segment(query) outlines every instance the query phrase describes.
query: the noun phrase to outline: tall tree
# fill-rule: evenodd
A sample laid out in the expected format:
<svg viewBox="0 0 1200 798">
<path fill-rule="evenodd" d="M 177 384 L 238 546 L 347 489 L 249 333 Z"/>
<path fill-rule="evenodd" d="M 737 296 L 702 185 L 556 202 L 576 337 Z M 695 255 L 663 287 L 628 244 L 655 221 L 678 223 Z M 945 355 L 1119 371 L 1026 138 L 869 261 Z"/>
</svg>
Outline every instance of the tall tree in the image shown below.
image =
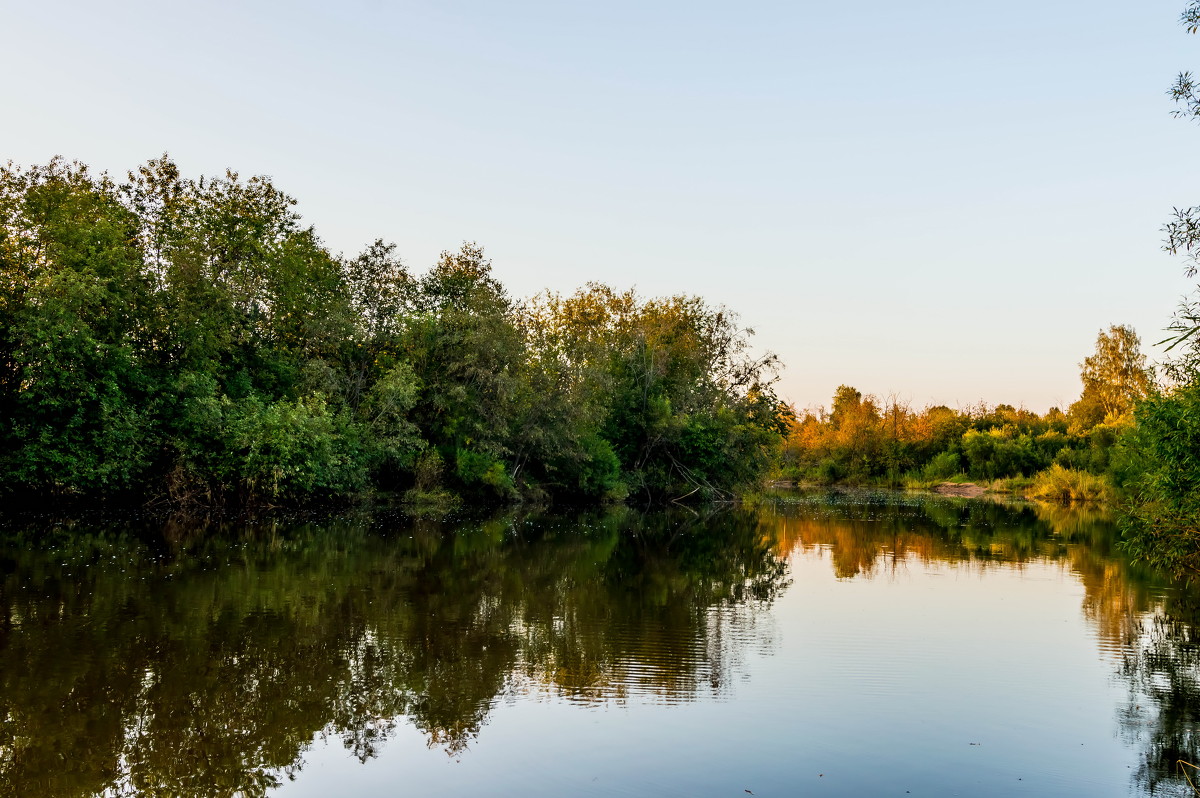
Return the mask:
<svg viewBox="0 0 1200 798">
<path fill-rule="evenodd" d="M 1153 386 L 1152 374 L 1146 363 L 1146 357 L 1141 351 L 1141 341 L 1133 328 L 1125 325 L 1113 325 L 1098 334 L 1095 353 L 1082 361 L 1080 376 L 1083 386 L 1081 398 L 1069 408 L 1072 416 L 1086 429 L 1109 419 L 1114 419 L 1129 414 L 1137 403 L 1149 394 Z"/>
<path fill-rule="evenodd" d="M 422 389 L 413 410 L 414 418 L 442 459 L 453 468 L 462 485 L 505 496 L 510 495 L 520 463 L 514 461 L 512 426 L 527 398 L 519 374 L 526 356 L 524 339 L 514 320 L 513 302 L 493 274 L 491 264 L 480 246 L 466 242 L 458 252 L 443 252 L 434 267 L 417 282 L 416 311 L 405 334 L 405 349 Z"/>
<path fill-rule="evenodd" d="M 112 490 L 129 487 L 143 472 L 151 456 L 147 432 L 153 427 L 148 399 L 151 392 L 146 364 L 155 336 L 154 298 L 142 271 L 142 258 L 135 239 L 136 218 L 119 203 L 115 186 L 106 176 L 92 176 L 86 166 L 57 159 L 42 168 L 0 168 L 0 481 L 47 491 Z"/>
</svg>

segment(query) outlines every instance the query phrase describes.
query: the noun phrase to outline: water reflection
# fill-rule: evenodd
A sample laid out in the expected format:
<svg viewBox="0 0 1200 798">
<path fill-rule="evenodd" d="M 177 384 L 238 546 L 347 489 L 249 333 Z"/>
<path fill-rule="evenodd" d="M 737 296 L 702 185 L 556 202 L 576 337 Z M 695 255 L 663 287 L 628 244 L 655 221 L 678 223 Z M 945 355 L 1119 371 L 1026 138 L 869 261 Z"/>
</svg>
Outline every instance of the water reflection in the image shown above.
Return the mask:
<svg viewBox="0 0 1200 798">
<path fill-rule="evenodd" d="M 723 690 L 734 648 L 720 643 L 730 624 L 714 607 L 767 603 L 786 583 L 784 562 L 773 553 L 755 518 L 738 511 L 706 516 L 618 512 L 560 520 L 514 518 L 460 525 L 397 522 L 381 531 L 379 519 L 344 519 L 323 525 L 263 526 L 215 536 L 175 535 L 164 550 L 107 532 L 43 541 L 36 530 L 23 533 L 2 554 L 0 658 L 0 794 L 78 796 L 109 792 L 154 795 L 260 794 L 300 766 L 302 752 L 318 732 L 337 735 L 361 758 L 368 758 L 399 719 L 406 718 L 426 733 L 429 743 L 456 753 L 478 733 L 496 696 L 535 685 L 586 701 L 621 700 L 631 690 L 673 702 Z"/>
<path fill-rule="evenodd" d="M 880 494 L 808 494 L 749 508 L 641 514 L 624 510 L 561 518 L 514 515 L 482 522 L 448 523 L 363 514 L 308 523 L 280 522 L 221 528 L 170 521 L 131 525 L 29 524 L 11 527 L 0 562 L 0 794 L 48 796 L 137 795 L 259 795 L 301 772 L 314 737 L 336 737 L 360 759 L 369 760 L 402 722 L 417 727 L 430 745 L 457 756 L 478 738 L 498 700 L 544 693 L 589 706 L 727 699 L 746 649 L 771 647 L 771 603 L 789 586 L 789 557 L 825 556 L 839 579 L 887 579 L 914 563 L 943 563 L 983 571 L 1051 561 L 1077 575 L 1084 592 L 1083 609 L 1130 697 L 1117 716 L 1122 736 L 1145 755 L 1133 786 L 1150 791 L 1183 785 L 1174 762 L 1197 759 L 1200 712 L 1195 597 L 1127 563 L 1114 549 L 1111 525 L 1091 511 L 1056 507 L 1013 507 L 973 500 L 923 500 Z"/>
<path fill-rule="evenodd" d="M 983 500 L 911 498 L 888 494 L 830 492 L 783 499 L 777 507 L 777 551 L 828 549 L 835 572 L 840 578 L 877 577 L 905 562 L 945 562 L 982 569 L 1023 564 L 1035 559 L 1062 562 L 1084 586 L 1083 611 L 1097 635 L 1102 652 L 1113 658 L 1128 692 L 1127 703 L 1118 709 L 1117 718 L 1123 738 L 1142 753 L 1131 786 L 1145 793 L 1194 795 L 1199 773 L 1188 765 L 1200 765 L 1200 597 L 1195 586 L 1175 584 L 1121 555 L 1111 515 L 1095 505 L 1013 504 Z"/>
</svg>

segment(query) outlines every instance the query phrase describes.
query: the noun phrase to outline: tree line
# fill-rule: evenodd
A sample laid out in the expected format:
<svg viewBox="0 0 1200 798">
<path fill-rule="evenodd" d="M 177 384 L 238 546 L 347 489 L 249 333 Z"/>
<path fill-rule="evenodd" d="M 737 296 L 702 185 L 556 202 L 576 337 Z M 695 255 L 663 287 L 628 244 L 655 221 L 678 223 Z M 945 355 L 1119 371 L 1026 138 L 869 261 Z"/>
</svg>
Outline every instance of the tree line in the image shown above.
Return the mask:
<svg viewBox="0 0 1200 798">
<path fill-rule="evenodd" d="M 783 451 L 783 475 L 815 482 L 866 481 L 918 484 L 961 476 L 991 480 L 1006 478 L 1026 492 L 1053 498 L 1103 497 L 1114 500 L 1122 517 L 1124 545 L 1137 557 L 1179 574 L 1200 574 L 1200 285 L 1180 303 L 1163 341 L 1169 355 L 1156 376 L 1146 366 L 1136 335 L 1127 327 L 1113 326 L 1098 336 L 1096 353 L 1081 363 L 1082 395 L 1066 412 L 1054 408 L 1042 416 L 1007 405 L 954 410 L 939 406 L 917 412 L 893 397 L 884 403 L 845 385 L 838 389 L 829 412 L 819 409 L 796 416 Z M 1194 278 L 1200 271 L 1200 206 L 1177 208 L 1165 228 L 1165 251 L 1186 257 L 1185 274 Z M 1182 72 L 1169 92 L 1179 118 L 1200 121 L 1200 81 L 1190 72 Z M 1180 20 L 1189 34 L 1200 32 L 1200 0 L 1189 0 Z"/>
<path fill-rule="evenodd" d="M 1180 303 L 1163 342 L 1169 355 L 1157 375 L 1147 367 L 1136 335 L 1129 327 L 1113 326 L 1099 334 L 1095 353 L 1081 363 L 1082 396 L 1065 413 L 1055 407 L 1043 416 L 1007 405 L 953 410 L 940 405 L 917 412 L 894 397 L 883 403 L 848 386 L 839 386 L 829 412 L 821 408 L 795 416 L 782 453 L 782 474 L 788 477 L 811 482 L 872 481 L 917 485 L 958 478 L 1005 481 L 1025 494 L 1053 498 L 1105 498 L 1119 509 L 1124 546 L 1135 557 L 1179 575 L 1195 576 L 1200 570 L 1200 286 Z M 1164 250 L 1187 258 L 1185 274 L 1194 278 L 1200 270 L 1200 206 L 1177 209 L 1165 228 Z M 1178 117 L 1200 121 L 1200 82 L 1189 72 L 1182 72 L 1170 92 Z M 1200 32 L 1200 0 L 1190 0 L 1180 20 L 1190 34 Z"/>
<path fill-rule="evenodd" d="M 953 479 L 1008 480 L 1015 490 L 1048 498 L 1102 498 L 1123 461 L 1119 444 L 1134 425 L 1134 409 L 1156 391 L 1154 375 L 1141 351 L 1140 339 L 1131 327 L 1115 325 L 1098 333 L 1095 352 L 1081 363 L 1082 394 L 1066 411 L 1054 407 L 1044 414 L 1006 404 L 991 406 L 984 404 L 955 409 L 940 404 L 917 410 L 894 395 L 883 401 L 844 384 L 837 389 L 830 409 L 816 408 L 794 414 L 781 458 L 781 474 L 786 478 L 809 483 L 878 483 L 919 487 Z"/>
<path fill-rule="evenodd" d="M 786 411 L 772 391 L 779 362 L 750 348 L 750 332 L 728 310 L 685 295 L 649 299 L 594 283 L 568 295 L 547 293 L 521 302 L 508 295 L 481 248 L 469 243 L 440 257 L 423 275 L 408 270 L 392 245 L 378 240 L 353 258 L 333 254 L 295 212 L 293 200 L 264 177 L 187 178 L 166 155 L 117 180 L 58 158 L 43 166 L 0 168 L 0 493 L 13 496 L 128 496 L 188 504 L 268 503 L 348 496 L 371 490 L 403 491 L 416 501 L 559 499 L 587 502 L 632 496 L 651 500 L 721 496 L 758 481 L 771 465 L 786 425 Z"/>
<path fill-rule="evenodd" d="M 1034 498 L 1065 501 L 1100 501 L 1118 510 L 1124 547 L 1136 558 L 1179 575 L 1200 574 L 1200 338 L 1187 337 L 1158 373 L 1148 365 L 1138 336 L 1130 327 L 1115 325 L 1098 333 L 1095 352 L 1081 363 L 1082 395 L 1064 411 L 1056 407 L 1042 414 L 1004 404 L 953 409 L 939 405 L 917 410 L 893 396 L 883 401 L 845 385 L 838 387 L 829 410 L 817 408 L 793 415 L 781 454 L 780 476 L 804 483 L 880 484 L 925 489 L 946 481 L 978 480 L 994 490 Z"/>
</svg>

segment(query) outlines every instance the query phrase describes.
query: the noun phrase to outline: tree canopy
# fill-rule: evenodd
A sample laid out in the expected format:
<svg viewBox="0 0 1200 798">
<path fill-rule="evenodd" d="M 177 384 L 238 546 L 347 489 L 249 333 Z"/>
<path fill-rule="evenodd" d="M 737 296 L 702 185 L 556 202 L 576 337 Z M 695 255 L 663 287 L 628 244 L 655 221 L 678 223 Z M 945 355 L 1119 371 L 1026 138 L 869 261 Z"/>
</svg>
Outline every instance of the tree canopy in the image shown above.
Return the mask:
<svg viewBox="0 0 1200 798">
<path fill-rule="evenodd" d="M 754 354 L 747 330 L 729 310 L 686 295 L 647 299 L 595 283 L 568 297 L 548 294 L 524 301 L 509 296 L 481 247 L 471 243 L 444 253 L 424 275 L 411 273 L 391 244 L 378 240 L 354 257 L 335 256 L 295 211 L 295 201 L 264 177 L 189 178 L 165 155 L 134 170 L 122 182 L 58 158 L 43 166 L 0 168 L 0 490 L 11 494 L 136 495 L 210 504 L 341 496 L 372 488 L 462 495 L 497 501 L 552 496 L 591 501 L 635 494 L 652 499 L 719 495 L 761 478 L 782 435 L 784 410 L 771 391 L 778 365 L 774 356 Z"/>
<path fill-rule="evenodd" d="M 1080 364 L 1083 390 L 1079 400 L 1070 407 L 1070 414 L 1090 428 L 1106 420 L 1112 421 L 1132 412 L 1137 402 L 1147 397 L 1153 389 L 1153 375 L 1142 352 L 1140 339 L 1132 327 L 1124 325 L 1111 325 L 1107 331 L 1101 331 L 1097 336 L 1095 352 Z"/>
</svg>

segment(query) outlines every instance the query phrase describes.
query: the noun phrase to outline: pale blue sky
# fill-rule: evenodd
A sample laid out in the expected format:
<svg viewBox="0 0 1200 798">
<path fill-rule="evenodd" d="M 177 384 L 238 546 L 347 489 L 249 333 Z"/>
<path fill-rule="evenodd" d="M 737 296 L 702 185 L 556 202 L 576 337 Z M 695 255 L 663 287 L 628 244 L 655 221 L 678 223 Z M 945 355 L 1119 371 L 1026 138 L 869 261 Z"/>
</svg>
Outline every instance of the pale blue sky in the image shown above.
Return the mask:
<svg viewBox="0 0 1200 798">
<path fill-rule="evenodd" d="M 1178 71 L 1200 67 L 1200 42 L 1176 22 L 1186 0 L 951 2 L 604 2 L 290 3 L 0 2 L 5 31 L 0 70 L 5 77 L 0 158 L 27 165 L 61 154 L 118 175 L 167 150 L 190 176 L 234 170 L 272 176 L 334 250 L 352 254 L 378 236 L 396 243 L 409 266 L 419 271 L 466 239 L 483 244 L 505 284 L 518 297 L 546 288 L 567 291 L 592 279 L 652 295 L 689 292 L 732 307 L 787 364 L 780 393 L 800 405 L 826 403 L 839 383 L 923 405 L 1010 402 L 1041 411 L 1078 396 L 1078 364 L 1108 323 L 1132 323 L 1148 343 L 1158 340 L 1179 297 L 1190 288 L 1179 261 L 1160 252 L 1161 228 L 1173 207 L 1200 203 L 1195 152 L 1200 126 L 1171 118 L 1167 91 Z"/>
</svg>

